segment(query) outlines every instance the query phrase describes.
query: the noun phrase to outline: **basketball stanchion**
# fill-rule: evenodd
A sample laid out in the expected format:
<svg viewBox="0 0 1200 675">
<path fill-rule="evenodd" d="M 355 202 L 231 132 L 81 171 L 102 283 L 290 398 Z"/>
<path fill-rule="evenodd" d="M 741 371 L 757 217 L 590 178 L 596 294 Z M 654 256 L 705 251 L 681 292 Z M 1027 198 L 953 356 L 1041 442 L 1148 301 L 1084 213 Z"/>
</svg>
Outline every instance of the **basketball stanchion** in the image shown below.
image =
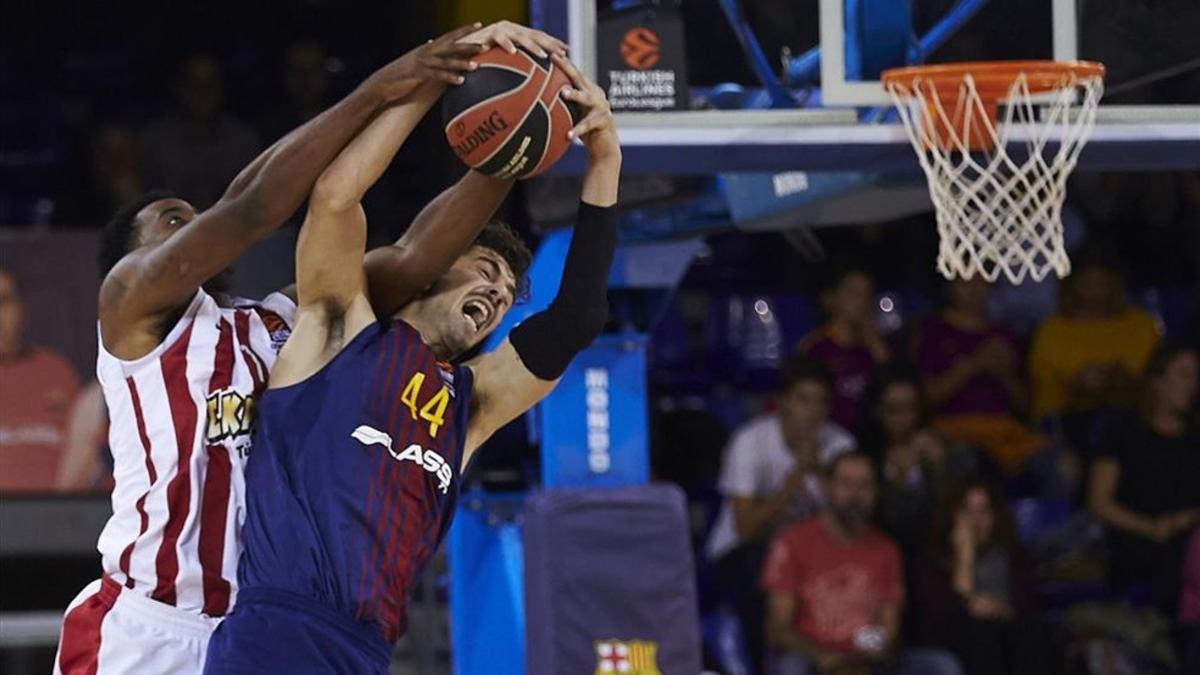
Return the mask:
<svg viewBox="0 0 1200 675">
<path fill-rule="evenodd" d="M 938 271 L 947 278 L 980 276 L 993 282 L 1002 274 L 1014 283 L 1045 278 L 1052 271 L 1061 278 L 1071 271 L 1064 244 L 1061 212 L 1066 193 L 1066 183 L 1091 132 L 1103 89 L 1104 65 L 1090 62 L 1012 61 L 914 66 L 883 71 L 882 81 L 893 100 L 927 179 L 939 233 Z"/>
</svg>

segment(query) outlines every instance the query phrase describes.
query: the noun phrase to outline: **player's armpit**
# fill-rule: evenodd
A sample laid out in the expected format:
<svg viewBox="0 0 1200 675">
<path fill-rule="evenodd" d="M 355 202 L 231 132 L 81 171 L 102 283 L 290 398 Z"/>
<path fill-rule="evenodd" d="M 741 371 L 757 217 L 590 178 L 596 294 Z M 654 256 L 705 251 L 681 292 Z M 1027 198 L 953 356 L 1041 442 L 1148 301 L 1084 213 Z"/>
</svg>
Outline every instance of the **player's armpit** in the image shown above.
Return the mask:
<svg viewBox="0 0 1200 675">
<path fill-rule="evenodd" d="M 465 469 L 477 448 L 500 428 L 535 405 L 553 390 L 559 380 L 544 380 L 530 372 L 509 340 L 505 339 L 496 350 L 482 355 L 467 363 L 474 375 L 472 394 L 475 404 L 469 417 L 466 444 L 460 469 Z"/>
<path fill-rule="evenodd" d="M 352 340 L 375 321 L 375 317 L 365 296 L 360 294 L 348 306 L 342 307 L 327 303 L 314 303 L 298 306 L 294 327 L 271 371 L 270 388 L 276 388 L 293 385 L 310 377 L 322 369 Z"/>
</svg>

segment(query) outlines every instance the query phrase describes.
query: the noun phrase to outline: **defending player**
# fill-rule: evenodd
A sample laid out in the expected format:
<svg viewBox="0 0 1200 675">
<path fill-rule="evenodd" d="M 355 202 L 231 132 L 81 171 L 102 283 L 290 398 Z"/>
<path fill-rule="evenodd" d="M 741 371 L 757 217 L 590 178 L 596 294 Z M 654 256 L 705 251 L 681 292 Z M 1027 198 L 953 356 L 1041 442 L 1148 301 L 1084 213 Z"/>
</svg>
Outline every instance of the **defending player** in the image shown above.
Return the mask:
<svg viewBox="0 0 1200 675">
<path fill-rule="evenodd" d="M 451 520 L 462 472 L 481 443 L 497 429 L 547 395 L 572 358 L 600 332 L 607 317 L 606 280 L 615 245 L 617 188 L 621 153 L 604 93 L 559 56 L 555 58 L 575 85 L 562 94 L 589 112 L 572 133 L 582 139 L 589 153 L 579 214 L 559 293 L 549 307 L 517 326 L 498 349 L 456 367 L 446 362 L 482 341 L 512 304 L 528 257 L 485 245 L 470 248 L 433 288 L 389 318 L 378 321 L 369 304 L 359 265 L 367 233 L 359 200 L 384 166 L 348 160 L 387 135 L 403 105 L 384 114 L 333 163 L 315 185 L 297 251 L 298 321 L 276 364 L 271 385 L 261 400 L 252 456 L 246 474 L 248 492 L 245 553 L 240 564 L 241 600 L 210 641 L 206 673 L 314 672 L 333 673 L 387 673 L 392 643 L 404 632 L 408 587 L 436 547 Z"/>
<path fill-rule="evenodd" d="M 114 457 L 113 515 L 99 539 L 105 577 L 86 587 L 67 610 L 55 670 L 66 673 L 199 673 L 210 633 L 236 600 L 235 565 L 240 554 L 244 501 L 243 468 L 248 451 L 254 400 L 264 387 L 278 348 L 289 332 L 296 306 L 285 294 L 273 294 L 259 303 L 233 301 L 215 292 L 220 273 L 257 239 L 273 231 L 304 201 L 321 172 L 380 110 L 401 99 L 421 102 L 410 107 L 413 126 L 446 85 L 458 82 L 470 58 L 491 44 L 517 43 L 532 49 L 560 50 L 565 46 L 548 36 L 511 24 L 462 28 L 412 51 L 373 74 L 348 97 L 276 143 L 242 171 L 219 202 L 200 215 L 183 200 L 154 194 L 122 210 L 105 229 L 101 254 L 106 275 L 99 296 L 100 351 L 97 368 L 112 421 L 109 440 Z M 482 227 L 508 191 L 509 183 L 471 173 L 423 210 L 398 244 L 372 252 L 366 263 L 385 309 L 394 307 L 439 278 Z"/>
</svg>

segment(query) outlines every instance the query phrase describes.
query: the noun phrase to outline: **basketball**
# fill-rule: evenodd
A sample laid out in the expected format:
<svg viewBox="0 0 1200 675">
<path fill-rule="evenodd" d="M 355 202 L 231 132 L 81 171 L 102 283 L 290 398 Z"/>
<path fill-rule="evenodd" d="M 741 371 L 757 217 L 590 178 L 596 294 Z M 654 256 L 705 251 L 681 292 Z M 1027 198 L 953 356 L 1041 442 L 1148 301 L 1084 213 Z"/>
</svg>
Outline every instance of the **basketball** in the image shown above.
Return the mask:
<svg viewBox="0 0 1200 675">
<path fill-rule="evenodd" d="M 500 178 L 527 178 L 543 172 L 561 157 L 569 145 L 568 132 L 582 117 L 579 108 L 558 95 L 564 86 L 571 85 L 567 75 L 549 59 L 541 59 L 523 50 L 511 53 L 497 47 L 483 53 L 474 59 L 478 64 L 477 70 L 465 74 L 465 80 L 460 86 L 450 87 L 443 100 L 442 114 L 445 134 L 455 154 L 472 169 Z"/>
</svg>

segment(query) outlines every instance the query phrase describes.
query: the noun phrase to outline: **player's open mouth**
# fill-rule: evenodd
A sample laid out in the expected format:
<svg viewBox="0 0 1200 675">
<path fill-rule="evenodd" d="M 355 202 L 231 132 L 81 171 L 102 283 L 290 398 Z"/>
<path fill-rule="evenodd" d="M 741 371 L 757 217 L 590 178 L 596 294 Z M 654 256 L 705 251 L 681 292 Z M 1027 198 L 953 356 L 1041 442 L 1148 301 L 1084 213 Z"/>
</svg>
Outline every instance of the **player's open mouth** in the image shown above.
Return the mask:
<svg viewBox="0 0 1200 675">
<path fill-rule="evenodd" d="M 477 332 L 487 325 L 493 313 L 493 310 L 490 304 L 481 298 L 471 298 L 464 303 L 462 311 L 464 315 L 471 323 L 475 331 Z"/>
</svg>

